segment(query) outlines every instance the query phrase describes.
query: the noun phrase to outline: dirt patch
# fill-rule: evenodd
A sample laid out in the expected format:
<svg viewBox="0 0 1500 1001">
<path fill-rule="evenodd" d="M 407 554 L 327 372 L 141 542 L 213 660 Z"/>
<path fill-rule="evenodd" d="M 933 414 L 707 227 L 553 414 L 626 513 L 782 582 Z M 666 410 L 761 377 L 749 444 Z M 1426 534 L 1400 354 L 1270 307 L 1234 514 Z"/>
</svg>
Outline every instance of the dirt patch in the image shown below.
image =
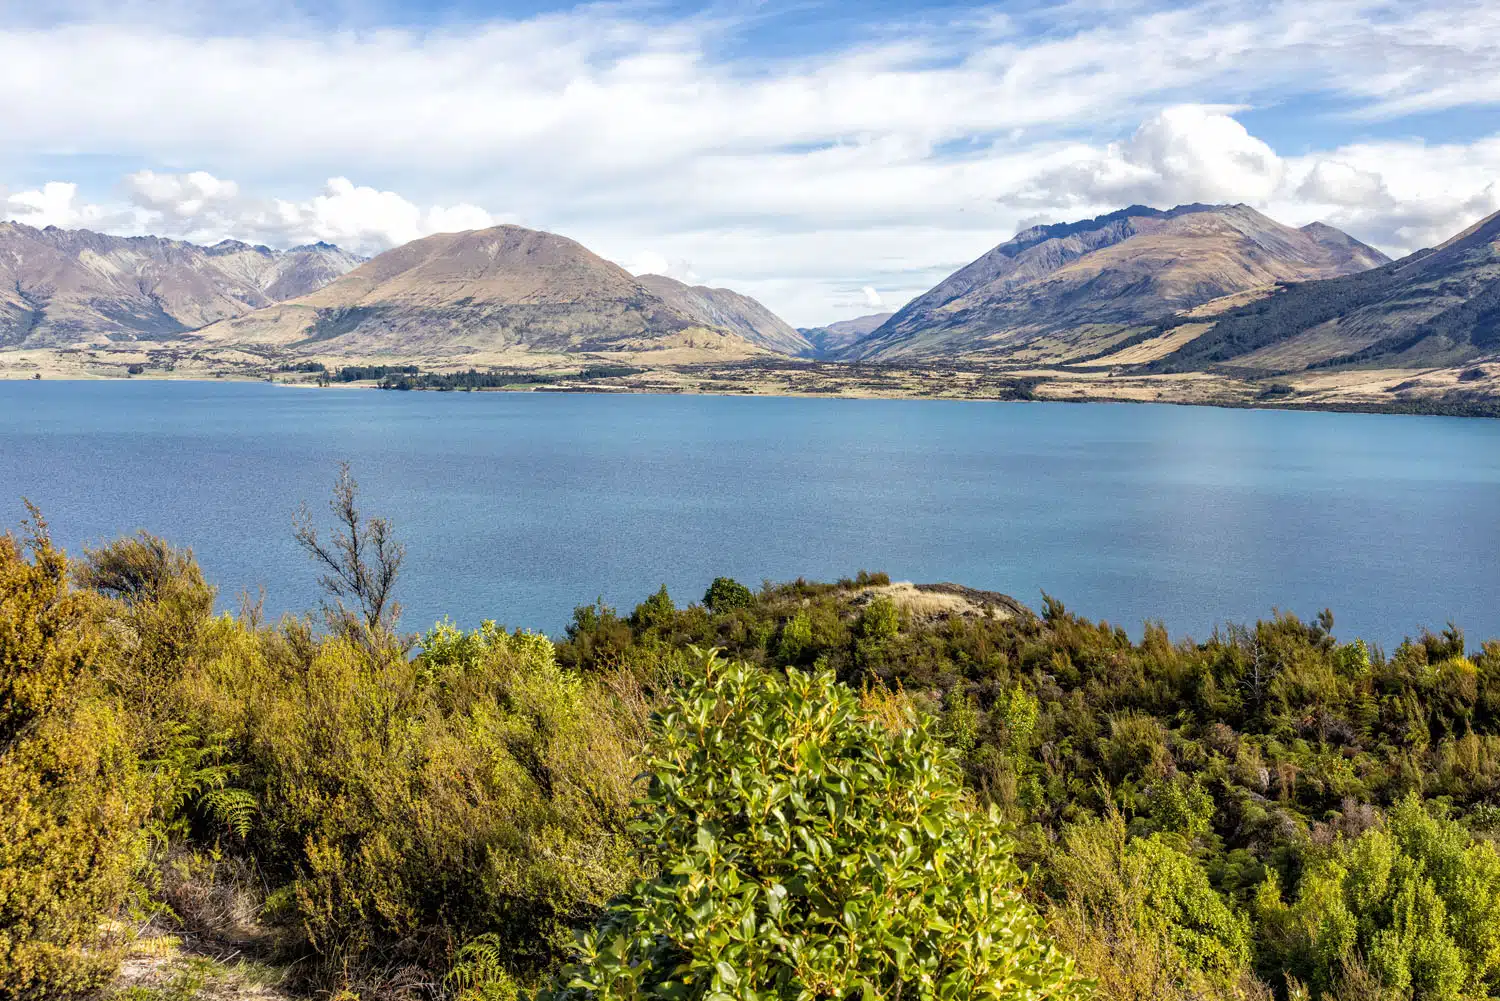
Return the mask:
<svg viewBox="0 0 1500 1001">
<path fill-rule="evenodd" d="M 867 605 L 878 597 L 888 598 L 900 609 L 918 618 L 933 619 L 952 617 L 1006 619 L 1033 616 L 1032 611 L 1012 597 L 998 592 L 984 591 L 949 583 L 918 584 L 906 581 L 864 588 L 853 598 L 855 606 Z"/>
<path fill-rule="evenodd" d="M 142 944 L 148 946 L 126 958 L 114 983 L 101 996 L 101 1001 L 299 1001 L 299 995 L 289 993 L 282 987 L 287 973 L 282 969 L 233 957 L 223 959 L 210 955 L 183 950 L 174 940 L 157 939 Z"/>
</svg>

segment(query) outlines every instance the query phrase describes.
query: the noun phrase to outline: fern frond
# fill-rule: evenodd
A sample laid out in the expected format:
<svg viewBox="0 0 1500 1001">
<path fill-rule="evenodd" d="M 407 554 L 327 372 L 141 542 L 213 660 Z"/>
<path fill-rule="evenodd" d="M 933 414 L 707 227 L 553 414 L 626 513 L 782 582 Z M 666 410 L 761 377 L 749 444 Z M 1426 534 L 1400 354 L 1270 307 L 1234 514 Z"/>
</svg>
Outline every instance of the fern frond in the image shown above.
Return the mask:
<svg viewBox="0 0 1500 1001">
<path fill-rule="evenodd" d="M 220 787 L 211 789 L 199 797 L 197 805 L 203 812 L 242 839 L 248 836 L 258 804 L 252 793 L 242 789 Z"/>
<path fill-rule="evenodd" d="M 457 1001 L 516 1001 L 519 995 L 517 986 L 502 964 L 503 947 L 498 935 L 487 933 L 470 940 L 460 949 L 455 958 L 455 964 L 445 978 L 445 984 Z"/>
<path fill-rule="evenodd" d="M 164 957 L 174 953 L 182 946 L 182 938 L 175 936 L 167 935 L 138 938 L 133 945 L 134 951 L 144 955 L 155 957 Z"/>
</svg>

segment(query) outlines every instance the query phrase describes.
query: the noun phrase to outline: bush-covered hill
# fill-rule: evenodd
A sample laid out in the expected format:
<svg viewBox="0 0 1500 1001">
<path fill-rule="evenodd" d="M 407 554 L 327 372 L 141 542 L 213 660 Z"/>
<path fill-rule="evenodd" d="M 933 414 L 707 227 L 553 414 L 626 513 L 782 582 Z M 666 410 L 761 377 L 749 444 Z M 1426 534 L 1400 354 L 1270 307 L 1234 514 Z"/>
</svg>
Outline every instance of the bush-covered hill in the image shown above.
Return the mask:
<svg viewBox="0 0 1500 1001">
<path fill-rule="evenodd" d="M 199 955 L 254 958 L 279 971 L 283 991 L 321 998 L 844 998 L 848 997 L 1469 999 L 1500 992 L 1500 643 L 1472 646 L 1455 626 L 1385 651 L 1337 638 L 1331 614 L 1306 623 L 1287 614 L 1187 644 L 1150 625 L 1141 641 L 1047 601 L 1041 616 L 978 600 L 928 600 L 879 576 L 748 588 L 722 578 L 691 605 L 658 591 L 628 614 L 588 604 L 557 641 L 488 624 L 468 633 L 446 623 L 404 635 L 393 616 L 401 552 L 384 524 L 360 518 L 351 489 L 336 507 L 343 536 L 299 535 L 327 573 L 331 601 L 323 616 L 264 623 L 254 608 L 222 616 L 190 555 L 143 535 L 69 558 L 51 545 L 39 517 L 0 542 L 0 998 L 209 998 L 189 976 L 158 986 L 110 986 L 121 962 L 179 938 Z"/>
</svg>

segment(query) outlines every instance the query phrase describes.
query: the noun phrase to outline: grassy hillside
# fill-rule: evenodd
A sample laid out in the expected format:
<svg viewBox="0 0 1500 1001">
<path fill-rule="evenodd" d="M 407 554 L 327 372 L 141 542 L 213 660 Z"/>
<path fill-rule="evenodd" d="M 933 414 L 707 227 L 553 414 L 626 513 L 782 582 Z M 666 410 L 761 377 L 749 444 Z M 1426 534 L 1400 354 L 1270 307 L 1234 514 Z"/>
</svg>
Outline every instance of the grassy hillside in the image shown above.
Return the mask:
<svg viewBox="0 0 1500 1001">
<path fill-rule="evenodd" d="M 878 997 L 1463 999 L 1494 996 L 1500 979 L 1500 643 L 1471 644 L 1455 626 L 1382 650 L 1337 634 L 1331 613 L 1308 622 L 1286 614 L 1189 643 L 1152 624 L 1140 642 L 1047 599 L 1038 615 L 999 594 L 893 585 L 881 574 L 748 588 L 722 578 L 691 604 L 658 591 L 628 613 L 584 604 L 558 640 L 488 625 L 467 633 L 446 622 L 409 634 L 396 617 L 402 550 L 381 521 L 362 518 L 349 483 L 334 503 L 334 529 L 303 523 L 297 534 L 330 588 L 321 614 L 266 623 L 254 607 L 224 616 L 189 554 L 144 535 L 67 558 L 52 545 L 38 516 L 0 545 L 0 998 L 114 996 L 139 1001 L 225 996 L 353 998 L 558 998 Z M 142 976 L 152 957 L 184 947 L 196 958 Z"/>
</svg>

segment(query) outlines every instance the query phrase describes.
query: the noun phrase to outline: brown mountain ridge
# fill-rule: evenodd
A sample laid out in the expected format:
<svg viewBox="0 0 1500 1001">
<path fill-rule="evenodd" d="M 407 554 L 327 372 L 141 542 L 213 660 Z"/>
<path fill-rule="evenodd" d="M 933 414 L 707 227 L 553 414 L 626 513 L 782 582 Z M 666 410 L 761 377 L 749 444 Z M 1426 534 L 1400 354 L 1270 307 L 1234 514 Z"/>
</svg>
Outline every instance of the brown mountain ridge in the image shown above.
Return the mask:
<svg viewBox="0 0 1500 1001">
<path fill-rule="evenodd" d="M 509 224 L 487 229 L 429 236 L 390 250 L 314 292 L 254 313 L 212 325 L 197 333 L 202 340 L 223 345 L 276 346 L 295 352 L 336 355 L 454 357 L 523 351 L 544 353 L 648 350 L 659 347 L 709 348 L 745 355 L 798 346 L 801 336 L 753 300 L 724 290 L 694 289 L 659 275 L 640 280 L 567 237 Z"/>
<path fill-rule="evenodd" d="M 1387 263 L 1386 255 L 1321 222 L 1299 229 L 1278 223 L 1248 206 L 1190 204 L 1164 211 L 1137 205 L 1090 220 L 1028 228 L 960 270 L 901 309 L 877 329 L 844 350 L 843 358 L 884 361 L 975 355 L 1001 356 L 1050 335 L 1083 333 L 1104 343 L 1130 328 L 1153 324 L 1164 316 L 1234 293 L 1275 283 L 1342 276 Z"/>
<path fill-rule="evenodd" d="M 38 229 L 14 222 L 0 222 L 0 348 L 53 348 L 85 343 L 172 338 L 200 327 L 312 291 L 357 266 L 363 259 L 323 242 L 282 251 L 229 240 L 208 247 L 156 237 L 116 237 L 86 230 Z"/>
<path fill-rule="evenodd" d="M 1152 364 L 1155 371 L 1172 372 L 1213 368 L 1285 372 L 1353 366 L 1398 368 L 1447 367 L 1500 357 L 1500 212 L 1473 225 L 1439 246 L 1365 272 L 1331 280 L 1278 285 L 1263 298 L 1219 313 L 1210 326 Z M 1170 337 L 1175 323 L 1170 320 L 1141 338 Z"/>
</svg>

